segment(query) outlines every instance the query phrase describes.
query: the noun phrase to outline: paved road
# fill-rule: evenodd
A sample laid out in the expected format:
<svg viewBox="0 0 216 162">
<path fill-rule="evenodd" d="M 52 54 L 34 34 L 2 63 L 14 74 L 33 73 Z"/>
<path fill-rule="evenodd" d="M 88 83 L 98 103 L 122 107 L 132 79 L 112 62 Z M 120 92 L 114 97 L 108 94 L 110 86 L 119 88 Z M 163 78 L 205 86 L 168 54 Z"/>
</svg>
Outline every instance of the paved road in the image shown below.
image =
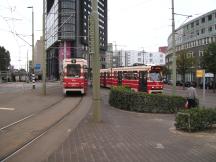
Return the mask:
<svg viewBox="0 0 216 162">
<path fill-rule="evenodd" d="M 205 103 L 203 100 L 203 93 L 202 89 L 197 88 L 197 90 L 196 88 L 198 96 L 200 103 L 200 105 L 203 106 L 210 108 L 216 108 L 216 93 L 213 93 L 213 90 L 206 90 L 206 92 Z M 183 87 L 179 86 L 177 86 L 176 89 L 176 94 L 179 95 L 186 97 L 187 93 L 187 86 L 183 91 Z M 168 85 L 165 85 L 164 92 L 166 94 L 172 94 L 172 86 Z"/>
<path fill-rule="evenodd" d="M 41 97 L 41 93 L 39 87 L 39 83 L 35 90 L 33 92 L 30 85 L 26 83 L 3 83 L 5 84 L 0 84 L 0 92 L 2 92 L 2 94 L 0 94 L 0 129 L 10 124 L 18 121 L 28 117 L 35 113 L 40 111 L 46 108 L 59 100 L 63 97 L 62 93 L 61 88 L 58 83 L 48 83 L 47 92 L 47 96 L 45 97 Z M 24 84 L 24 90 L 22 89 Z"/>
<path fill-rule="evenodd" d="M 13 93 L 24 92 L 32 89 L 32 83 L 20 82 L 9 82 L 7 83 L 0 83 L 0 94 L 11 93 Z M 60 82 L 47 82 L 47 86 L 48 88 L 51 87 L 56 87 L 57 85 L 60 86 Z M 42 87 L 42 82 L 36 82 L 36 89 L 41 89 Z"/>
</svg>

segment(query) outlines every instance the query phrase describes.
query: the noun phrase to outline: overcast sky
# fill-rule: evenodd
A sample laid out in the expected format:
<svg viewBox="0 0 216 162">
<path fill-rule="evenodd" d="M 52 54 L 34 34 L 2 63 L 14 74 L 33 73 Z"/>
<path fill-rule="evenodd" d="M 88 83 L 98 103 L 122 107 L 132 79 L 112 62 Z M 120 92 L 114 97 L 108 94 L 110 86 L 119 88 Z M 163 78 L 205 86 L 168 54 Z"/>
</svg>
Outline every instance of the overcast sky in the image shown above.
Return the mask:
<svg viewBox="0 0 216 162">
<path fill-rule="evenodd" d="M 108 38 L 109 42 L 116 43 L 118 49 L 142 50 L 154 52 L 157 51 L 159 46 L 166 46 L 168 37 L 171 32 L 171 0 L 108 0 Z M 0 46 L 4 46 L 11 54 L 11 64 L 18 68 L 26 68 L 27 50 L 29 54 L 29 59 L 31 56 L 31 48 L 28 44 L 18 37 L 15 33 L 20 34 L 19 36 L 31 44 L 31 20 L 31 10 L 26 7 L 34 5 L 35 19 L 35 43 L 42 33 L 42 0 L 0 0 Z M 215 0 L 207 0 L 203 1 L 193 0 L 175 0 L 175 12 L 181 14 L 190 15 L 194 16 L 188 20 L 188 21 L 209 11 L 216 9 L 216 4 Z M 186 17 L 180 16 L 175 16 L 176 22 L 176 29 L 186 20 Z"/>
</svg>

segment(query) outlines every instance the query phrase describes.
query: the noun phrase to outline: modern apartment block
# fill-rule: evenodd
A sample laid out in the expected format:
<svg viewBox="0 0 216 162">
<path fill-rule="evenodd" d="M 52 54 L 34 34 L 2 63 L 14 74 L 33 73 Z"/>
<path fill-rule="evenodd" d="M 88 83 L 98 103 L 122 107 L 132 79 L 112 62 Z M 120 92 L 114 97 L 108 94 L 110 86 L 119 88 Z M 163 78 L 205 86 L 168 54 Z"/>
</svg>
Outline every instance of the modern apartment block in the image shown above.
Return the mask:
<svg viewBox="0 0 216 162">
<path fill-rule="evenodd" d="M 109 50 L 107 53 L 107 64 L 106 68 L 113 67 L 132 66 L 135 64 L 139 64 L 154 65 L 165 65 L 165 53 L 159 52 L 150 52 L 131 50 L 121 50 L 113 51 L 112 44 L 110 44 Z"/>
<path fill-rule="evenodd" d="M 200 68 L 200 61 L 203 55 L 203 52 L 209 43 L 216 42 L 216 10 L 213 10 L 194 19 L 190 21 L 176 29 L 176 36 L 175 34 L 176 42 L 176 51 L 177 53 L 183 51 L 181 50 L 186 50 L 187 52 L 187 56 L 190 57 L 194 57 L 196 60 L 197 64 L 193 67 L 191 68 L 190 72 L 186 74 L 186 81 L 197 81 L 196 77 L 195 76 L 195 71 Z M 173 46 L 172 41 L 172 34 L 171 34 L 168 39 L 168 50 L 166 58 L 166 64 L 169 69 L 172 69 L 172 50 Z M 177 80 L 181 80 L 181 76 L 177 74 Z M 171 79 L 171 75 L 170 75 L 168 79 Z"/>
<path fill-rule="evenodd" d="M 84 58 L 88 59 L 90 58 L 88 50 L 88 46 L 89 16 L 91 12 L 91 0 L 46 0 L 45 13 L 46 11 L 46 41 L 47 63 L 47 74 L 50 79 L 58 79 L 60 74 L 62 71 L 62 62 L 64 58 Z M 98 0 L 99 25 L 100 41 L 101 66 L 105 68 L 105 52 L 107 48 L 107 0 Z M 92 62 L 92 60 L 89 61 Z"/>
</svg>

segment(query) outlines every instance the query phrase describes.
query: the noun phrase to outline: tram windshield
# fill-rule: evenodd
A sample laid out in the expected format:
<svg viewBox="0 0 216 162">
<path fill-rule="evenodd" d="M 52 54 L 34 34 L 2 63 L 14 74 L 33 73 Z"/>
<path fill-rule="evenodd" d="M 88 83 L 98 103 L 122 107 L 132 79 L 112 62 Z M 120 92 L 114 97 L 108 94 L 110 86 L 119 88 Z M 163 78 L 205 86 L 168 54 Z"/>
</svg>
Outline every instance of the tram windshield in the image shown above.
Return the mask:
<svg viewBox="0 0 216 162">
<path fill-rule="evenodd" d="M 150 72 L 149 75 L 150 81 L 161 81 L 162 80 L 162 76 L 161 76 L 160 72 Z"/>
<path fill-rule="evenodd" d="M 81 65 L 77 64 L 69 64 L 71 65 L 67 65 L 67 76 L 72 77 L 76 77 L 76 78 L 80 77 L 81 69 Z"/>
</svg>

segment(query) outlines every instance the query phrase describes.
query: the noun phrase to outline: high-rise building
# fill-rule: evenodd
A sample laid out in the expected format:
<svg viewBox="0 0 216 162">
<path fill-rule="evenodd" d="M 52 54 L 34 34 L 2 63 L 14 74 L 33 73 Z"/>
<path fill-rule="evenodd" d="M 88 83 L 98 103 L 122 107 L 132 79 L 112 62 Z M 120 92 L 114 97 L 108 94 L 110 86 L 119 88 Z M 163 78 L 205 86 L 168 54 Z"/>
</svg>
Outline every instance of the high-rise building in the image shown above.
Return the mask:
<svg viewBox="0 0 216 162">
<path fill-rule="evenodd" d="M 91 0 L 46 0 L 45 9 L 46 17 L 45 15 L 46 27 L 46 41 L 47 63 L 47 73 L 49 79 L 58 79 L 60 74 L 62 71 L 62 62 L 64 58 L 82 58 L 91 59 L 87 62 L 94 62 L 92 61 L 88 51 L 88 46 L 89 16 L 91 12 Z M 107 0 L 98 0 L 99 26 L 99 33 L 101 61 L 101 68 L 105 67 L 105 52 L 107 48 Z"/>
</svg>

